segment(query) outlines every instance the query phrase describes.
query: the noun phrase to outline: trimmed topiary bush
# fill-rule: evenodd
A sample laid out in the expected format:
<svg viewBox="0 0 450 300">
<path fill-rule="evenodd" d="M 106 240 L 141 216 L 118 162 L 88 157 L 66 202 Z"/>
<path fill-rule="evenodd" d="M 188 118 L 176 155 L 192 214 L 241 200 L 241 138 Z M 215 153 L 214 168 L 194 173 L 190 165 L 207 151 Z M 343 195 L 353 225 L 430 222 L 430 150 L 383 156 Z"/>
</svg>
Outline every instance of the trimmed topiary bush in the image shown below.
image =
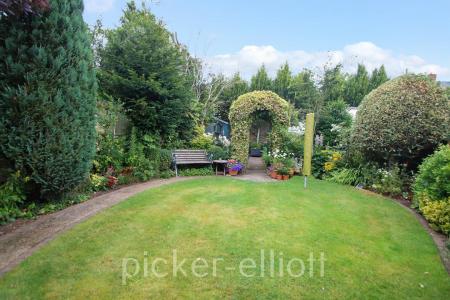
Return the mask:
<svg viewBox="0 0 450 300">
<path fill-rule="evenodd" d="M 229 118 L 231 122 L 232 133 L 231 138 L 232 152 L 232 156 L 243 164 L 247 164 L 248 159 L 249 141 L 249 132 L 252 121 L 252 114 L 259 111 L 267 111 L 272 119 L 271 143 L 273 148 L 281 147 L 281 138 L 283 133 L 287 128 L 289 124 L 288 111 L 288 103 L 276 94 L 269 91 L 254 91 L 240 96 L 231 106 Z"/>
<path fill-rule="evenodd" d="M 415 168 L 420 160 L 432 152 L 438 144 L 448 137 L 449 127 L 449 115 L 450 111 L 448 99 L 444 95 L 443 90 L 434 82 L 422 75 L 405 75 L 385 83 L 367 95 L 362 102 L 356 117 L 351 139 L 353 148 L 361 153 L 369 160 L 381 163 L 388 162 L 395 162 L 408 163 L 409 168 Z"/>
</svg>

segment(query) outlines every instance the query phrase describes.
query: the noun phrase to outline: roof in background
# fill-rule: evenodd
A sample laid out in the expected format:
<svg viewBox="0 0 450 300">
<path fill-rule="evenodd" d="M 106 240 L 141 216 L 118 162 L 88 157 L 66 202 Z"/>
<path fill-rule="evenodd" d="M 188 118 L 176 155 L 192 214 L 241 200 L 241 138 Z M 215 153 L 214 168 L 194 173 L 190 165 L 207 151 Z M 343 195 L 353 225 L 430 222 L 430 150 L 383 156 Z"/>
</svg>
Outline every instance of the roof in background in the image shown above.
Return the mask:
<svg viewBox="0 0 450 300">
<path fill-rule="evenodd" d="M 442 87 L 447 88 L 445 87 L 450 87 L 450 81 L 439 81 L 439 83 Z"/>
</svg>

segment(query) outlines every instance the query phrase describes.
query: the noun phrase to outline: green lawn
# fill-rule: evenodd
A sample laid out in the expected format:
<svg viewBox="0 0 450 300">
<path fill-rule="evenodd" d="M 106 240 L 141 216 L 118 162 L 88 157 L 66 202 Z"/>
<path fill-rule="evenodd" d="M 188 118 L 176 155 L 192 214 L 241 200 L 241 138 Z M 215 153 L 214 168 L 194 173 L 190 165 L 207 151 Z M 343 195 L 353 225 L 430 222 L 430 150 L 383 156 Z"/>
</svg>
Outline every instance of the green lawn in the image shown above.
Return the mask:
<svg viewBox="0 0 450 300">
<path fill-rule="evenodd" d="M 194 298 L 198 299 L 225 298 L 269 298 L 346 299 L 369 298 L 402 299 L 409 298 L 450 299 L 450 280 L 441 262 L 433 241 L 410 212 L 391 200 L 359 191 L 353 188 L 321 181 L 311 180 L 309 189 L 303 190 L 301 178 L 279 183 L 256 183 L 217 177 L 185 181 L 144 192 L 84 222 L 50 243 L 0 279 L 0 299 L 17 298 Z M 178 264 L 185 258 L 182 268 L 187 274 L 173 272 L 173 248 L 177 253 Z M 134 256 L 141 267 L 136 275 L 125 278 L 123 264 L 128 262 L 126 270 L 130 275 L 135 271 Z M 198 275 L 206 275 L 203 279 L 195 276 L 190 267 L 193 261 L 199 265 L 207 263 L 207 267 L 196 269 Z M 274 251 L 274 267 L 271 275 L 270 249 Z M 322 277 L 319 259 L 322 252 L 325 259 Z M 308 260 L 311 253 L 316 259 L 311 270 Z M 261 249 L 265 251 L 264 271 L 261 266 Z M 243 269 L 245 276 L 239 272 L 240 262 L 249 268 Z M 301 264 L 300 258 L 306 267 L 301 277 Z M 212 274 L 214 259 L 216 263 L 216 274 Z M 157 265 L 153 272 L 151 266 L 154 261 Z M 290 275 L 286 266 L 291 261 Z M 148 273 L 144 274 L 146 260 Z M 158 279 L 155 275 L 167 275 Z M 195 261 L 197 257 L 205 260 Z"/>
</svg>

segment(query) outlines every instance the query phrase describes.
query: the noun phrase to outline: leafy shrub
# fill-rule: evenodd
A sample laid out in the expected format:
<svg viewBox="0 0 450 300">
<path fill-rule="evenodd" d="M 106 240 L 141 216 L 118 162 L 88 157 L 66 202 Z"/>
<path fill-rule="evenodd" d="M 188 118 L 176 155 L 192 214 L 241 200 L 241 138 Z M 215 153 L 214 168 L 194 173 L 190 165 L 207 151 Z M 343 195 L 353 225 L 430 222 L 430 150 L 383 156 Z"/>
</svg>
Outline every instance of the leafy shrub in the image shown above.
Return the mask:
<svg viewBox="0 0 450 300">
<path fill-rule="evenodd" d="M 211 159 L 216 160 L 220 159 L 225 160 L 229 159 L 230 157 L 228 149 L 223 147 L 213 145 L 208 151 L 208 154 L 211 155 Z"/>
<path fill-rule="evenodd" d="M 160 178 L 161 178 L 165 179 L 170 178 L 175 176 L 175 172 L 172 170 L 165 170 L 160 173 Z"/>
<path fill-rule="evenodd" d="M 180 176 L 209 176 L 214 174 L 213 169 L 210 167 L 204 167 L 202 168 L 194 168 L 180 169 L 178 172 Z"/>
<path fill-rule="evenodd" d="M 157 162 L 149 160 L 146 156 L 144 150 L 144 145 L 137 140 L 136 131 L 134 127 L 130 136 L 128 154 L 127 152 L 126 162 L 127 166 L 132 167 L 133 171 L 132 175 L 138 178 L 142 181 L 145 181 L 156 175 L 157 171 Z"/>
<path fill-rule="evenodd" d="M 21 174 L 18 170 L 17 172 L 11 174 L 6 182 L 0 186 L 0 224 L 3 224 L 13 220 L 18 217 L 21 217 L 23 214 L 20 208 L 20 204 L 22 204 L 26 197 L 24 189 L 24 185 L 28 178 L 22 178 Z"/>
<path fill-rule="evenodd" d="M 119 137 L 115 137 L 111 134 L 99 134 L 97 141 L 97 151 L 93 163 L 95 173 L 105 174 L 110 167 L 114 168 L 114 170 L 119 171 L 123 168 L 124 164 L 125 156 L 125 140 Z"/>
<path fill-rule="evenodd" d="M 431 201 L 442 200 L 450 197 L 450 147 L 447 145 L 442 145 L 435 153 L 425 159 L 420 166 L 413 188 L 416 196 L 424 192 Z"/>
<path fill-rule="evenodd" d="M 433 229 L 438 230 L 448 235 L 450 234 L 450 198 L 439 201 L 432 200 L 425 195 L 427 194 L 420 194 L 423 196 L 419 196 L 419 204 L 420 210 Z"/>
<path fill-rule="evenodd" d="M 395 196 L 401 195 L 403 186 L 403 182 L 401 176 L 400 170 L 398 166 L 394 165 L 390 170 L 383 169 L 379 169 L 376 174 L 377 174 L 375 182 L 372 185 L 372 189 L 379 193 Z"/>
<path fill-rule="evenodd" d="M 163 173 L 171 170 L 172 162 L 172 153 L 170 150 L 164 149 L 160 149 L 159 162 L 159 170 L 161 173 L 162 174 Z"/>
<path fill-rule="evenodd" d="M 282 135 L 282 140 L 281 144 L 280 149 L 286 153 L 287 153 L 292 157 L 299 158 L 299 159 L 303 157 L 304 145 L 303 136 L 302 136 L 298 134 L 288 132 L 284 132 Z"/>
<path fill-rule="evenodd" d="M 117 179 L 118 179 L 117 184 L 120 185 L 125 185 L 134 183 L 139 182 L 139 179 L 131 175 L 119 175 Z"/>
<path fill-rule="evenodd" d="M 208 150 L 213 146 L 214 142 L 214 137 L 210 134 L 206 134 L 203 126 L 198 126 L 195 131 L 195 136 L 192 140 L 191 143 L 191 147 L 195 149 L 199 149 Z"/>
<path fill-rule="evenodd" d="M 106 177 L 99 175 L 95 174 L 91 174 L 90 177 L 90 184 L 92 191 L 99 191 L 106 190 L 107 188 L 108 179 Z"/>
<path fill-rule="evenodd" d="M 322 150 L 317 147 L 313 153 L 312 162 L 312 172 L 313 176 L 317 178 L 322 179 L 328 174 L 335 169 L 336 166 L 342 158 L 342 154 L 340 152 L 326 149 Z"/>
<path fill-rule="evenodd" d="M 357 114 L 352 134 L 352 146 L 359 151 L 369 160 L 383 163 L 391 161 L 404 162 L 408 163 L 410 169 L 414 169 L 414 164 L 429 153 L 442 141 L 446 138 L 448 133 L 450 112 L 449 103 L 440 87 L 425 76 L 413 75 L 404 75 L 381 85 L 366 96 L 362 102 Z"/>
<path fill-rule="evenodd" d="M 360 170 L 356 168 L 344 168 L 333 171 L 327 179 L 329 181 L 347 185 L 356 185 L 360 184 L 362 178 L 361 174 L 362 175 Z"/>
<path fill-rule="evenodd" d="M 345 101 L 341 99 L 328 102 L 323 108 L 320 115 L 316 128 L 317 131 L 323 134 L 324 144 L 330 146 L 334 146 L 339 143 L 338 138 L 340 132 L 351 126 L 352 118 L 347 109 L 348 106 Z"/>
</svg>

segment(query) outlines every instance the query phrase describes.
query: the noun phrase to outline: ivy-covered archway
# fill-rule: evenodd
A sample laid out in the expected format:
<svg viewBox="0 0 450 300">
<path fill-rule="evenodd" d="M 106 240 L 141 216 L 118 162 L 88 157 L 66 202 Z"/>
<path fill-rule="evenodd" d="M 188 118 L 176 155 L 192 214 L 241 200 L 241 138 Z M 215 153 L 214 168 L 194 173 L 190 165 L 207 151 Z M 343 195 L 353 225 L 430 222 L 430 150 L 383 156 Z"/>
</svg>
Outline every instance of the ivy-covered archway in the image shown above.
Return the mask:
<svg viewBox="0 0 450 300">
<path fill-rule="evenodd" d="M 237 160 L 246 165 L 248 160 L 249 140 L 249 132 L 252 121 L 252 114 L 258 111 L 265 111 L 269 112 L 271 118 L 272 126 L 271 143 L 273 147 L 277 147 L 281 141 L 282 130 L 286 130 L 289 124 L 288 111 L 288 105 L 287 101 L 283 99 L 276 94 L 270 91 L 254 91 L 240 96 L 231 106 L 229 117 L 231 124 L 231 133 L 232 155 Z"/>
</svg>

